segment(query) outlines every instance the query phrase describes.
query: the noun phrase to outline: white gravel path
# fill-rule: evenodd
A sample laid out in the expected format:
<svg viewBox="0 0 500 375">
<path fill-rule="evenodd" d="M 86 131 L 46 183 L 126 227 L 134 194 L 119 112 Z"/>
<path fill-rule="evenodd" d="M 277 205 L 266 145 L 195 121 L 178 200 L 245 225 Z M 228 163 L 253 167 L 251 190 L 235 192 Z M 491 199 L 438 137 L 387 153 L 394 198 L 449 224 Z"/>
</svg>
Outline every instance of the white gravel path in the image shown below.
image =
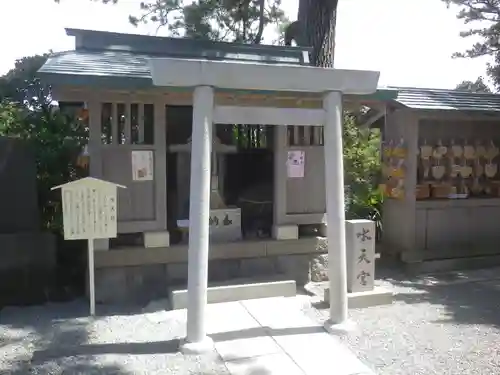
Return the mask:
<svg viewBox="0 0 500 375">
<path fill-rule="evenodd" d="M 192 356 L 186 357 L 176 351 L 179 338 L 185 337 L 185 315 L 181 312 L 159 312 L 147 314 L 131 314 L 123 313 L 92 319 L 84 317 L 87 313 L 87 305 L 83 300 L 72 303 L 56 304 L 37 307 L 4 309 L 0 314 L 0 374 L 26 375 L 30 374 L 43 375 L 112 374 L 185 375 L 189 374 L 206 375 L 224 375 L 229 374 L 225 366 L 216 354 L 200 357 Z"/>
<path fill-rule="evenodd" d="M 345 340 L 350 348 L 363 360 L 375 368 L 379 375 L 496 375 L 500 374 L 500 278 L 500 268 L 415 279 L 407 282 L 404 276 L 394 273 L 378 283 L 396 292 L 394 305 L 350 310 L 350 316 L 357 326 L 357 330 Z M 308 314 L 322 321 L 328 319 L 328 308 L 320 303 L 312 303 L 317 308 L 309 310 Z M 309 289 L 321 295 L 325 283 L 312 284 Z"/>
</svg>

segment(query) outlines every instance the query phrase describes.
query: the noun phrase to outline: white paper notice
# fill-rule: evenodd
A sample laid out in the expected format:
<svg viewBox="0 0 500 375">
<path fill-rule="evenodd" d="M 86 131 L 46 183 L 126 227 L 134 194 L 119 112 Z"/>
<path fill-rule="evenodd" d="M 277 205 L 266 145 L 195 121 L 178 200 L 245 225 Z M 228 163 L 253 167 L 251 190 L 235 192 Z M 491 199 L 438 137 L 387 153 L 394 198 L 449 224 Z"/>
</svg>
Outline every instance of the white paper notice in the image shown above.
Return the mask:
<svg viewBox="0 0 500 375">
<path fill-rule="evenodd" d="M 304 178 L 305 155 L 305 151 L 299 151 L 295 150 L 293 151 L 288 151 L 287 168 L 287 174 L 288 178 Z"/>
<path fill-rule="evenodd" d="M 153 180 L 153 151 L 139 151 L 135 150 L 137 151 L 132 151 L 132 165 L 133 181 L 148 181 Z"/>
</svg>

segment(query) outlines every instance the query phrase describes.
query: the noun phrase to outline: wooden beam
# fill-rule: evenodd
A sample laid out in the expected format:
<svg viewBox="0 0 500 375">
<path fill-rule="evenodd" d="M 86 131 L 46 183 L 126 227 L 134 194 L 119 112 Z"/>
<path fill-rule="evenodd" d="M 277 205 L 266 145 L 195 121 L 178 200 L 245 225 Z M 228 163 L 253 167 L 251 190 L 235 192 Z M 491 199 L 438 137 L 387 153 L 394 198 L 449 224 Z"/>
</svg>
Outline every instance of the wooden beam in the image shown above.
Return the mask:
<svg viewBox="0 0 500 375">
<path fill-rule="evenodd" d="M 380 119 L 386 116 L 386 112 L 385 110 L 380 112 L 374 110 L 370 110 L 365 117 L 364 115 L 362 121 L 362 122 L 359 127 L 364 129 L 368 129 L 369 128 L 376 122 Z"/>
<path fill-rule="evenodd" d="M 277 125 L 286 126 L 286 125 L 309 126 L 320 126 L 325 124 L 325 111 L 321 109 L 308 109 L 286 108 L 256 107 L 222 106 L 215 106 L 214 113 L 214 123 L 221 124 Z"/>
</svg>

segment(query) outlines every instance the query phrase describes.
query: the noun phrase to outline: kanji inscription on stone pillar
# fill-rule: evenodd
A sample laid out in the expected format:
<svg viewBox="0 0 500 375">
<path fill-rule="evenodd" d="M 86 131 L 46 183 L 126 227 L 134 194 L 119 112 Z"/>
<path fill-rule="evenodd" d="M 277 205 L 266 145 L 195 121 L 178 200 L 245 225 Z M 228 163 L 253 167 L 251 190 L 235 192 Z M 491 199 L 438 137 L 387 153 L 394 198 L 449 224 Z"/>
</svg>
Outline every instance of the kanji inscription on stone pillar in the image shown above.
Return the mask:
<svg viewBox="0 0 500 375">
<path fill-rule="evenodd" d="M 348 279 L 348 292 L 361 292 L 373 290 L 374 286 L 375 262 L 375 222 L 368 220 L 346 220 L 346 239 L 347 257 Z"/>
</svg>

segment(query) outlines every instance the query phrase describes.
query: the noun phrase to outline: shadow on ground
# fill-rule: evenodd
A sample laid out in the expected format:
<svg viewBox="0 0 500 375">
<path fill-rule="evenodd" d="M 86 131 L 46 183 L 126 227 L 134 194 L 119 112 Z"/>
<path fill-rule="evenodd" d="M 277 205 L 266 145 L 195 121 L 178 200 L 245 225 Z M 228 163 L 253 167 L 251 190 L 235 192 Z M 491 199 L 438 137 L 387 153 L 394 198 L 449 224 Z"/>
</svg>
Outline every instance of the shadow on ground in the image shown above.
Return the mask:
<svg viewBox="0 0 500 375">
<path fill-rule="evenodd" d="M 500 328 L 500 268 L 416 275 L 404 273 L 397 265 L 387 264 L 377 268 L 377 280 L 382 286 L 394 290 L 394 303 L 403 303 L 408 305 L 427 304 L 445 308 L 445 318 L 435 322 L 442 323 L 465 324 L 469 325 L 478 324 L 488 325 Z M 322 300 L 311 304 L 314 308 L 322 310 L 330 306 L 322 301 L 323 297 L 322 290 L 316 288 L 313 293 L 319 296 Z"/>
<path fill-rule="evenodd" d="M 6 308 L 0 312 L 0 326 L 2 333 L 0 333 L 0 374 L 24 375 L 33 374 L 41 375 L 48 374 L 117 374 L 128 375 L 131 374 L 119 365 L 103 365 L 95 363 L 94 359 L 89 356 L 67 357 L 54 361 L 49 358 L 38 358 L 32 356 L 33 352 L 42 351 L 55 351 L 65 347 L 87 344 L 89 338 L 88 329 L 89 321 L 80 304 L 74 302 L 63 304 L 53 304 L 49 305 L 23 308 L 18 307 Z"/>
<path fill-rule="evenodd" d="M 403 302 L 407 304 L 426 303 L 445 306 L 446 312 L 446 318 L 440 321 L 444 322 L 448 321 L 455 324 L 486 324 L 500 328 L 500 281 L 473 281 L 469 283 L 465 283 L 442 285 L 426 285 L 411 283 L 403 283 L 404 287 L 409 287 L 421 293 L 410 292 L 412 293 L 399 292 L 394 297 L 395 301 Z M 401 285 L 396 281 L 392 281 L 396 285 Z"/>
<path fill-rule="evenodd" d="M 171 339 L 173 340 L 146 342 L 134 342 L 102 344 L 89 344 L 81 342 L 60 347 L 56 344 L 42 349 L 35 350 L 32 359 L 32 363 L 44 363 L 52 361 L 59 361 L 69 358 L 83 358 L 91 356 L 114 354 L 121 354 L 134 356 L 139 355 L 174 354 L 178 352 L 179 346 L 179 339 Z M 268 327 L 258 327 L 234 331 L 224 332 L 209 335 L 216 342 L 221 342 L 230 340 L 251 338 L 267 336 L 279 336 L 315 333 L 324 331 L 322 327 L 314 326 L 303 327 L 276 329 Z M 249 375 L 268 374 L 270 371 L 259 365 L 249 369 Z M 226 359 L 227 360 L 236 361 L 248 365 L 254 360 L 250 358 L 246 359 Z M 215 360 L 222 363 L 220 356 L 216 355 Z M 81 367 L 81 363 L 77 364 Z M 117 372 L 120 374 L 124 372 Z"/>
<path fill-rule="evenodd" d="M 394 301 L 409 304 L 427 304 L 445 307 L 445 318 L 440 320 L 435 323 L 472 324 L 483 324 L 500 328 L 500 268 L 427 274 L 418 276 L 406 274 L 393 266 L 386 266 L 377 271 L 379 280 L 394 286 Z"/>
<path fill-rule="evenodd" d="M 202 375 L 228 375 L 229 372 L 224 365 L 221 357 L 216 353 L 204 358 L 183 357 L 178 351 L 179 339 L 163 340 L 154 337 L 149 341 L 142 341 L 139 337 L 135 343 L 132 336 L 118 332 L 115 338 L 121 339 L 128 338 L 125 342 L 95 343 L 95 338 L 99 333 L 93 325 L 93 319 L 88 318 L 87 304 L 82 301 L 24 308 L 5 308 L 0 314 L 0 374 L 27 375 L 32 374 L 42 375 L 105 374 L 128 375 L 138 373 L 138 367 L 131 371 L 126 359 L 143 358 L 139 373 L 156 374 L 164 374 L 165 367 L 173 375 L 195 374 Z M 219 333 L 211 335 L 215 342 L 271 335 L 276 336 L 316 332 L 320 329 L 316 326 L 285 329 L 273 329 L 265 327 Z M 271 372 L 253 359 L 233 359 L 244 364 L 249 375 L 267 375 Z M 132 309 L 128 308 L 111 309 L 100 309 L 101 314 L 105 311 L 111 315 L 118 315 L 117 310 L 132 316 Z M 148 367 L 149 358 L 155 357 L 164 365 L 162 370 L 158 368 L 150 371 Z M 196 368 L 196 363 L 212 361 L 216 370 L 212 371 L 205 368 Z M 112 358 L 113 363 L 105 363 L 104 358 Z M 160 330 L 165 325 L 153 326 Z M 123 359 L 123 366 L 116 356 Z M 164 324 L 170 324 L 167 320 Z"/>
</svg>

